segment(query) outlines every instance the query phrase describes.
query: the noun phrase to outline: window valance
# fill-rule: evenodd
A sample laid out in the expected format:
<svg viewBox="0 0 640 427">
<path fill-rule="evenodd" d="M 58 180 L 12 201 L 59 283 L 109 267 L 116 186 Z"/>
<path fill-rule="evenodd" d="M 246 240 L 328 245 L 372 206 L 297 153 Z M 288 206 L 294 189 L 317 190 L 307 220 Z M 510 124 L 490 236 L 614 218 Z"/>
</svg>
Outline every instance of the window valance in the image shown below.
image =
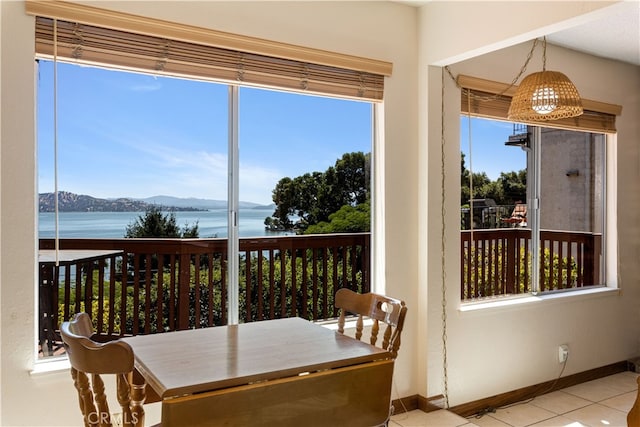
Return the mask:
<svg viewBox="0 0 640 427">
<path fill-rule="evenodd" d="M 53 1 L 27 1 L 26 12 L 36 16 L 36 53 L 42 57 L 52 57 L 54 53 L 54 32 L 57 43 L 57 58 L 61 60 L 169 75 L 209 79 L 228 82 L 375 101 L 383 99 L 384 77 L 391 74 L 392 65 L 386 62 L 225 33 L 70 3 Z"/>
</svg>

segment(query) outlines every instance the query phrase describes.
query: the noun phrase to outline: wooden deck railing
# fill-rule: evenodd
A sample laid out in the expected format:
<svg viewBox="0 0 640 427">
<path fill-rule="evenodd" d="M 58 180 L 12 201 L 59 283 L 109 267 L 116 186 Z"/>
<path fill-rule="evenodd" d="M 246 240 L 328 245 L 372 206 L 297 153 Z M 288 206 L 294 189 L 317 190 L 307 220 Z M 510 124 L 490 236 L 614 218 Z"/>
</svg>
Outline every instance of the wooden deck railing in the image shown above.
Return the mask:
<svg viewBox="0 0 640 427">
<path fill-rule="evenodd" d="M 461 295 L 463 300 L 494 296 L 526 293 L 531 291 L 530 265 L 531 259 L 531 230 L 522 228 L 503 228 L 499 229 L 461 230 Z M 543 291 L 578 288 L 600 284 L 601 234 L 591 233 L 541 230 L 540 234 L 542 253 L 540 268 L 538 291 Z"/>
<path fill-rule="evenodd" d="M 106 340 L 126 335 L 135 335 L 227 324 L 227 239 L 60 239 L 60 249 L 84 249 L 117 250 L 121 253 L 101 259 L 53 269 L 41 268 L 41 286 L 51 286 L 52 299 L 58 310 L 53 310 L 51 322 L 57 330 L 60 323 L 79 311 L 90 311 L 99 338 Z M 367 293 L 370 288 L 370 233 L 339 234 L 246 238 L 240 238 L 239 299 L 241 322 L 296 316 L 316 320 L 338 316 L 332 298 L 338 289 L 344 287 Z M 53 249 L 53 239 L 40 239 L 40 249 Z"/>
</svg>

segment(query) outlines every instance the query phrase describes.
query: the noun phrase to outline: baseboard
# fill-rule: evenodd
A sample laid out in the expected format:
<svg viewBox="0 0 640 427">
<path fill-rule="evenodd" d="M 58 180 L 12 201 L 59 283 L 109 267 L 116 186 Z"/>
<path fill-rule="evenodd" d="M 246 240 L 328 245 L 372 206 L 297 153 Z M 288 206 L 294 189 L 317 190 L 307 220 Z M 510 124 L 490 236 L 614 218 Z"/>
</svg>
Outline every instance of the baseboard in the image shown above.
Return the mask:
<svg viewBox="0 0 640 427">
<path fill-rule="evenodd" d="M 625 361 L 566 376 L 557 380 L 552 380 L 489 397 L 449 408 L 448 410 L 463 417 L 467 417 L 478 413 L 489 408 L 495 408 L 533 398 L 541 394 L 545 394 L 550 392 L 568 387 L 629 370 L 629 363 Z"/>
<path fill-rule="evenodd" d="M 396 399 L 392 401 L 394 408 L 394 413 L 398 414 L 418 409 L 424 412 L 430 412 L 444 408 L 444 396 L 440 395 L 427 398 L 419 395 L 414 395 L 412 396 L 404 397 L 400 399 Z"/>
<path fill-rule="evenodd" d="M 624 371 L 634 370 L 634 365 L 624 361 L 566 376 L 557 380 L 552 380 L 474 401 L 452 407 L 447 410 L 463 417 L 468 417 L 478 413 L 490 407 L 495 408 L 529 399 L 539 395 L 611 375 Z M 420 395 L 414 395 L 393 400 L 394 412 L 397 414 L 418 409 L 424 412 L 430 412 L 444 408 L 444 396 L 439 395 L 428 398 Z"/>
</svg>

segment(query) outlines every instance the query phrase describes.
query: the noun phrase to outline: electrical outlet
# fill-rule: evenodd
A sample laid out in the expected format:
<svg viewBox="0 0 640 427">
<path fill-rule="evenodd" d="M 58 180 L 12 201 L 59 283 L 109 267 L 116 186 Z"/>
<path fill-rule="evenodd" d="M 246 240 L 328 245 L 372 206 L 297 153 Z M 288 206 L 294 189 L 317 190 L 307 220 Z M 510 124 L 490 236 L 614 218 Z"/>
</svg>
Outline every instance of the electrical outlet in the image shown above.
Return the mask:
<svg viewBox="0 0 640 427">
<path fill-rule="evenodd" d="M 568 345 L 564 344 L 558 347 L 558 357 L 559 363 L 565 363 L 568 358 L 569 354 L 569 349 Z"/>
</svg>

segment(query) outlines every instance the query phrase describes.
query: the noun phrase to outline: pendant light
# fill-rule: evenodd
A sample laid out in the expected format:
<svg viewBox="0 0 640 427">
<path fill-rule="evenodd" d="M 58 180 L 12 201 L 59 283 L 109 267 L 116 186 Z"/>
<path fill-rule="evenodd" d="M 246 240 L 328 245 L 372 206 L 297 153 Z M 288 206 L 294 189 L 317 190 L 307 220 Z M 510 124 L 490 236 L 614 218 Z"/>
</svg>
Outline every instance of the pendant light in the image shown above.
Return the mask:
<svg viewBox="0 0 640 427">
<path fill-rule="evenodd" d="M 546 36 L 543 40 L 543 68 L 541 72 L 532 73 L 523 79 L 512 99 L 508 113 L 508 119 L 516 122 L 539 121 L 547 121 L 580 116 L 583 112 L 582 102 L 579 94 L 575 86 L 566 75 L 559 71 L 546 71 Z"/>
</svg>

